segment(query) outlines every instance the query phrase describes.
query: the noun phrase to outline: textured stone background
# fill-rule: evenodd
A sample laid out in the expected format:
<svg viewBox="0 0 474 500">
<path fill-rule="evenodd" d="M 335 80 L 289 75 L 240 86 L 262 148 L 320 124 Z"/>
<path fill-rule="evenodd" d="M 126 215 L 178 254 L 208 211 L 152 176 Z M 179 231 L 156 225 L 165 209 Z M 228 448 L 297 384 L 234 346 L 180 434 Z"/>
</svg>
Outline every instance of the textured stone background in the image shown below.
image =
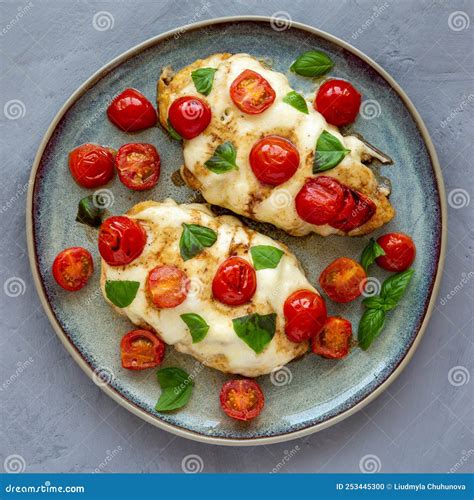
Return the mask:
<svg viewBox="0 0 474 500">
<path fill-rule="evenodd" d="M 17 463 L 28 472 L 85 472 L 97 469 L 114 472 L 179 472 L 192 454 L 205 472 L 267 472 L 289 455 L 282 472 L 357 472 L 373 464 L 383 472 L 411 472 L 470 471 L 474 470 L 472 340 L 474 285 L 472 211 L 473 106 L 474 44 L 474 3 L 470 1 L 339 1 L 317 0 L 297 1 L 209 0 L 204 14 L 200 1 L 139 1 L 5 0 L 0 3 L 1 174 L 0 244 L 1 320 L 0 355 L 1 437 L 0 459 L 7 471 Z M 271 446 L 239 449 L 205 445 L 178 438 L 142 422 L 105 396 L 75 364 L 56 337 L 42 309 L 30 277 L 25 238 L 25 191 L 34 154 L 50 121 L 66 98 L 90 75 L 121 52 L 161 32 L 192 22 L 200 11 L 199 19 L 240 14 L 271 14 L 277 13 L 321 28 L 355 45 L 383 66 L 400 83 L 419 110 L 437 146 L 449 197 L 449 237 L 446 267 L 438 303 L 425 336 L 411 363 L 389 390 L 358 414 L 331 428 L 301 440 Z M 93 15 L 106 10 L 114 26 L 102 31 L 93 28 Z"/>
</svg>

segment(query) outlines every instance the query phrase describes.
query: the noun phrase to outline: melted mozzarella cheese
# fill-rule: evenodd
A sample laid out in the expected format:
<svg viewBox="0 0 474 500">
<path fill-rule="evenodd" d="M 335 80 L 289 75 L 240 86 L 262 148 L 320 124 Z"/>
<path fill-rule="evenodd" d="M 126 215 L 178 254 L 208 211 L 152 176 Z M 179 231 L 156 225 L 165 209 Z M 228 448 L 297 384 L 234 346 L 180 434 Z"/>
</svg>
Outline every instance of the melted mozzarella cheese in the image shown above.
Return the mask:
<svg viewBox="0 0 474 500">
<path fill-rule="evenodd" d="M 204 205 L 178 205 L 170 199 L 162 203 L 146 202 L 136 207 L 127 215 L 140 221 L 147 231 L 147 244 L 141 256 L 127 266 L 111 267 L 102 260 L 102 276 L 101 285 L 105 297 L 105 280 L 127 280 L 138 281 L 140 285 L 137 295 L 130 306 L 116 311 L 126 315 L 134 324 L 152 327 L 166 343 L 174 346 L 177 350 L 193 356 L 203 363 L 222 371 L 250 376 L 256 376 L 268 373 L 307 351 L 307 343 L 297 344 L 288 341 L 284 332 L 283 304 L 289 295 L 299 289 L 315 290 L 306 279 L 296 259 L 285 246 L 268 237 L 242 226 L 238 220 L 231 216 L 214 217 Z M 234 307 L 227 306 L 213 299 L 211 288 L 212 280 L 219 265 L 231 254 L 237 254 L 251 263 L 249 248 L 256 245 L 272 245 L 285 252 L 276 268 L 257 271 L 257 290 L 250 304 Z M 147 297 L 146 284 L 148 272 L 158 264 L 177 265 L 186 272 L 191 281 L 190 290 L 184 302 L 175 308 L 163 309 L 156 308 Z M 255 312 L 262 314 L 277 313 L 277 324 L 275 336 L 262 353 L 257 354 L 242 340 L 237 336 L 233 328 L 232 319 Z M 183 223 L 199 224 L 211 228 L 219 234 L 216 243 L 197 257 L 184 261 L 180 258 L 179 243 Z M 179 316 L 185 313 L 199 313 L 211 327 L 202 342 L 193 343 L 188 328 Z"/>
</svg>

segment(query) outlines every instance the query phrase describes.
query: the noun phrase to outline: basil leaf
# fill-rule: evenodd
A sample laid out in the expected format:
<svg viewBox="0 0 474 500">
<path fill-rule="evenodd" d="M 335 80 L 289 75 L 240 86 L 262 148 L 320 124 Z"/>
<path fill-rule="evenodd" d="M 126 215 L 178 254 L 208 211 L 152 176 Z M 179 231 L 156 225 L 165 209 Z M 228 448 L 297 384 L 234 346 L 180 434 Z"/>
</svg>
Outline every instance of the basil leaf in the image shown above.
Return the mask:
<svg viewBox="0 0 474 500">
<path fill-rule="evenodd" d="M 374 238 L 371 238 L 368 244 L 364 249 L 361 256 L 360 262 L 365 271 L 367 272 L 369 266 L 374 263 L 377 257 L 385 255 L 385 252 L 381 246 L 376 242 Z"/>
<path fill-rule="evenodd" d="M 246 344 L 258 354 L 262 352 L 271 341 L 275 333 L 276 325 L 276 319 L 277 315 L 273 313 L 265 315 L 261 315 L 255 313 L 238 318 L 232 320 L 234 329 L 238 337 L 242 339 Z"/>
<path fill-rule="evenodd" d="M 283 251 L 273 246 L 265 245 L 260 245 L 249 248 L 251 254 L 254 267 L 256 270 L 267 269 L 273 269 L 277 267 L 284 253 Z"/>
<path fill-rule="evenodd" d="M 238 169 L 238 166 L 236 164 L 236 158 L 237 154 L 236 150 L 234 146 L 231 142 L 227 141 L 217 147 L 213 155 L 210 159 L 205 162 L 205 166 L 214 173 L 219 174 L 225 173 L 234 169 Z"/>
<path fill-rule="evenodd" d="M 97 228 L 102 224 L 102 218 L 105 211 L 105 208 L 100 208 L 99 203 L 94 203 L 95 195 L 90 195 L 86 197 L 81 199 L 78 205 L 78 209 L 76 217 L 76 221 L 82 224 L 88 225 L 92 227 Z"/>
<path fill-rule="evenodd" d="M 162 390 L 162 392 L 155 407 L 156 411 L 171 411 L 182 407 L 188 402 L 191 396 L 194 384 L 192 378 L 182 369 L 174 367 L 159 369 L 157 373 L 157 378 Z"/>
<path fill-rule="evenodd" d="M 381 288 L 380 296 L 386 303 L 391 304 L 393 309 L 397 305 L 404 294 L 407 287 L 414 273 L 414 269 L 408 269 L 408 270 L 398 273 L 385 280 Z"/>
<path fill-rule="evenodd" d="M 283 102 L 287 103 L 299 111 L 303 113 L 308 114 L 308 107 L 306 101 L 303 96 L 299 94 L 295 91 L 292 91 L 283 97 Z"/>
<path fill-rule="evenodd" d="M 314 77 L 323 75 L 330 71 L 334 65 L 334 64 L 328 55 L 320 51 L 312 50 L 304 53 L 297 58 L 290 67 L 291 71 L 302 76 L 310 77 Z"/>
<path fill-rule="evenodd" d="M 213 84 L 214 75 L 217 69 L 213 68 L 201 68 L 192 72 L 191 76 L 197 91 L 201 93 L 206 96 L 211 92 Z"/>
<path fill-rule="evenodd" d="M 395 306 L 391 302 L 387 302 L 387 301 L 378 296 L 372 296 L 374 297 L 369 297 L 365 298 L 362 302 L 367 308 L 376 309 L 380 309 L 386 311 L 387 311 L 393 308 Z"/>
<path fill-rule="evenodd" d="M 373 341 L 380 333 L 383 328 L 385 320 L 385 311 L 381 309 L 374 309 L 370 308 L 365 311 L 359 323 L 358 332 L 358 344 L 363 350 L 367 350 Z"/>
<path fill-rule="evenodd" d="M 107 298 L 117 307 L 122 308 L 129 306 L 135 298 L 141 282 L 135 281 L 111 281 L 107 280 L 105 284 L 105 290 Z"/>
<path fill-rule="evenodd" d="M 179 315 L 188 327 L 194 343 L 200 342 L 204 339 L 207 334 L 210 327 L 206 322 L 200 315 L 193 313 L 187 313 L 185 314 Z"/>
<path fill-rule="evenodd" d="M 323 131 L 318 139 L 316 147 L 316 155 L 313 167 L 313 173 L 323 172 L 333 168 L 339 164 L 350 151 L 349 149 L 345 149 L 339 139 L 326 131 Z"/>
<path fill-rule="evenodd" d="M 178 141 L 182 141 L 182 137 L 178 134 L 171 124 L 171 123 L 168 117 L 167 124 L 168 132 L 172 138 Z"/>
<path fill-rule="evenodd" d="M 194 257 L 203 251 L 205 247 L 210 247 L 217 241 L 217 233 L 212 229 L 202 226 L 194 224 L 187 224 L 183 223 L 183 232 L 182 232 L 179 244 L 181 256 L 185 261 Z"/>
</svg>

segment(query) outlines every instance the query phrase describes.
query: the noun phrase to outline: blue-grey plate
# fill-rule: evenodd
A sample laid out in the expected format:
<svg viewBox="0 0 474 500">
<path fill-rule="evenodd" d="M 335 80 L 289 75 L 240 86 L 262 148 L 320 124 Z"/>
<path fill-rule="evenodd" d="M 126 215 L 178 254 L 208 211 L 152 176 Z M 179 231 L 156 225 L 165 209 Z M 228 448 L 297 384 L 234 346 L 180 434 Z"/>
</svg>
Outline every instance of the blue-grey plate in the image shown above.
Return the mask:
<svg viewBox="0 0 474 500">
<path fill-rule="evenodd" d="M 294 22 L 290 28 L 266 18 L 246 17 L 213 20 L 178 29 L 154 38 L 132 49 L 108 64 L 81 86 L 64 105 L 49 128 L 38 152 L 32 172 L 28 203 L 27 230 L 32 271 L 46 312 L 60 339 L 77 362 L 108 394 L 125 407 L 154 425 L 185 437 L 212 443 L 238 445 L 283 441 L 314 432 L 337 422 L 358 410 L 382 392 L 404 368 L 419 342 L 433 307 L 443 261 L 446 221 L 443 183 L 434 148 L 422 120 L 400 87 L 374 62 L 344 42 L 311 27 Z M 228 419 L 219 408 L 218 393 L 227 375 L 199 366 L 194 359 L 169 349 L 164 366 L 179 366 L 196 376 L 193 398 L 186 407 L 174 413 L 158 413 L 153 409 L 160 392 L 153 370 L 140 373 L 121 369 L 119 355 L 119 341 L 132 326 L 114 313 L 100 295 L 98 269 L 85 289 L 75 293 L 66 293 L 55 284 L 50 271 L 55 255 L 65 247 L 85 246 L 99 263 L 95 234 L 75 221 L 78 200 L 90 193 L 73 182 L 67 167 L 67 155 L 71 149 L 85 142 L 101 143 L 117 149 L 126 142 L 150 142 L 158 147 L 162 160 L 160 185 L 146 193 L 130 192 L 116 179 L 106 187 L 112 195 L 110 212 L 119 215 L 141 200 L 171 197 L 180 203 L 195 200 L 196 193 L 177 183 L 174 174 L 182 163 L 181 146 L 156 127 L 132 135 L 119 131 L 106 119 L 105 110 L 112 97 L 126 87 L 136 87 L 153 101 L 156 97 L 156 82 L 163 66 L 181 67 L 215 52 L 247 52 L 270 63 L 274 69 L 288 74 L 291 84 L 297 89 L 309 93 L 315 82 L 287 72 L 297 54 L 309 49 L 321 49 L 336 62 L 330 76 L 351 80 L 363 95 L 362 113 L 352 128 L 394 159 L 394 165 L 380 168 L 380 173 L 390 178 L 393 188 L 391 200 L 398 213 L 391 223 L 374 235 L 393 230 L 410 233 L 417 245 L 416 272 L 407 294 L 395 313 L 390 313 L 384 332 L 366 353 L 355 347 L 347 359 L 337 361 L 327 360 L 310 354 L 289 364 L 281 373 L 258 378 L 266 397 L 266 406 L 260 417 L 247 424 Z M 301 260 L 312 283 L 316 283 L 321 270 L 336 257 L 347 256 L 358 259 L 369 238 L 317 237 L 294 238 L 274 229 L 270 235 L 285 242 Z M 340 314 L 350 319 L 356 327 L 362 312 L 360 300 L 348 305 L 329 304 L 330 314 Z M 374 265 L 370 272 L 380 281 L 387 275 Z"/>
</svg>

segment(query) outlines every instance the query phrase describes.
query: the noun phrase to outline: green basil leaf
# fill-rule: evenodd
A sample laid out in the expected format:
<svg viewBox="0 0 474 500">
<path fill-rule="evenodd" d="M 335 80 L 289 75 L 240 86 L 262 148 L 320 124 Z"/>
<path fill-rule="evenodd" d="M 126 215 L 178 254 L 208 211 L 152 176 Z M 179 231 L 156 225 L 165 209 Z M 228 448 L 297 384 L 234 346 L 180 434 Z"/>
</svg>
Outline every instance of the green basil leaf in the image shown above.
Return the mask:
<svg viewBox="0 0 474 500">
<path fill-rule="evenodd" d="M 339 164 L 350 151 L 349 149 L 345 149 L 339 139 L 326 131 L 323 131 L 318 139 L 316 147 L 316 155 L 313 167 L 313 173 L 323 172 L 333 168 Z"/>
<path fill-rule="evenodd" d="M 387 301 L 378 296 L 372 296 L 374 297 L 369 297 L 365 298 L 362 302 L 367 308 L 376 309 L 380 309 L 386 311 L 387 311 L 391 310 L 394 306 L 391 302 L 387 302 Z"/>
<path fill-rule="evenodd" d="M 377 257 L 385 255 L 383 248 L 376 242 L 374 238 L 371 238 L 369 242 L 363 251 L 361 257 L 360 262 L 365 271 L 367 272 L 369 266 L 374 263 Z"/>
<path fill-rule="evenodd" d="M 206 96 L 211 92 L 213 84 L 214 79 L 214 75 L 217 69 L 213 68 L 199 68 L 191 73 L 191 76 L 197 91 L 201 93 Z"/>
<path fill-rule="evenodd" d="M 238 318 L 232 320 L 234 329 L 238 337 L 242 339 L 246 344 L 258 354 L 262 352 L 271 341 L 275 333 L 277 315 L 273 313 L 265 315 L 261 315 L 255 313 Z"/>
<path fill-rule="evenodd" d="M 249 248 L 251 254 L 254 267 L 256 270 L 267 269 L 273 269 L 277 267 L 284 253 L 283 251 L 273 246 L 265 245 L 260 245 Z"/>
<path fill-rule="evenodd" d="M 191 396 L 194 384 L 192 378 L 182 369 L 174 367 L 159 369 L 157 373 L 157 378 L 162 390 L 162 392 L 155 407 L 156 411 L 171 411 L 183 407 L 189 400 Z"/>
<path fill-rule="evenodd" d="M 287 103 L 299 111 L 303 113 L 308 114 L 308 107 L 306 101 L 303 96 L 299 94 L 295 91 L 292 91 L 283 97 L 283 102 Z"/>
<path fill-rule="evenodd" d="M 178 409 L 186 405 L 190 398 L 192 394 L 193 388 L 190 384 L 182 390 L 176 391 L 174 388 L 164 389 L 161 394 L 154 408 L 158 411 L 170 411 Z"/>
<path fill-rule="evenodd" d="M 203 251 L 205 247 L 210 247 L 217 241 L 217 233 L 212 229 L 202 226 L 194 224 L 187 224 L 183 223 L 183 232 L 182 232 L 179 244 L 181 256 L 185 261 L 194 257 Z"/>
<path fill-rule="evenodd" d="M 199 315 L 195 313 L 187 313 L 185 314 L 179 315 L 188 327 L 194 343 L 200 342 L 204 339 L 207 334 L 210 327 L 203 318 Z"/>
<path fill-rule="evenodd" d="M 184 383 L 191 378 L 189 376 L 184 370 L 176 367 L 166 367 L 168 368 L 163 368 L 157 371 L 156 375 L 159 383 L 162 389 L 173 388 L 180 385 Z"/>
<path fill-rule="evenodd" d="M 205 162 L 205 166 L 214 173 L 219 174 L 225 173 L 234 169 L 238 169 L 236 162 L 237 151 L 232 143 L 227 141 L 217 147 L 213 155 L 210 159 Z"/>
<path fill-rule="evenodd" d="M 323 75 L 330 71 L 334 65 L 334 64 L 328 55 L 320 51 L 312 50 L 304 53 L 295 60 L 290 67 L 291 71 L 302 76 L 310 77 L 314 77 Z"/>
<path fill-rule="evenodd" d="M 414 272 L 413 268 L 408 270 L 398 273 L 385 280 L 382 285 L 380 295 L 385 302 L 392 305 L 391 309 L 397 305 L 404 294 Z"/>
<path fill-rule="evenodd" d="M 385 320 L 385 311 L 381 309 L 375 309 L 369 308 L 364 313 L 359 323 L 358 332 L 358 344 L 363 350 L 367 350 L 371 344 L 380 333 L 383 328 Z"/>
<path fill-rule="evenodd" d="M 96 195 L 90 195 L 86 197 L 81 199 L 79 203 L 76 217 L 76 221 L 83 224 L 88 225 L 97 229 L 102 223 L 103 216 L 105 212 L 105 209 L 100 207 L 100 200 L 96 199 Z"/>
<path fill-rule="evenodd" d="M 168 132 L 172 138 L 178 141 L 182 141 L 182 137 L 178 134 L 171 124 L 171 123 L 168 117 L 167 124 Z"/>
<path fill-rule="evenodd" d="M 105 290 L 107 298 L 117 307 L 122 308 L 129 306 L 135 298 L 141 282 L 133 281 L 111 281 L 107 280 L 105 284 Z"/>
</svg>

